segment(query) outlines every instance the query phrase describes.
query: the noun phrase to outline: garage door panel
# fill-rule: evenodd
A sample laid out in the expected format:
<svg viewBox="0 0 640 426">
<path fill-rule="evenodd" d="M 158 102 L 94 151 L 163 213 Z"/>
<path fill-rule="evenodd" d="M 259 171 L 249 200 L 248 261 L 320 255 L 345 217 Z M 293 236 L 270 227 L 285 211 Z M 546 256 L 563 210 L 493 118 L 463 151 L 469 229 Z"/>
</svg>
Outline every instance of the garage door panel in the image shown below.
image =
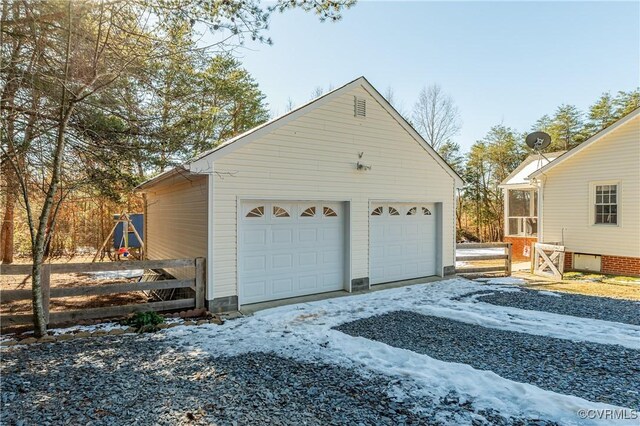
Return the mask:
<svg viewBox="0 0 640 426">
<path fill-rule="evenodd" d="M 333 288 L 342 284 L 342 277 L 340 274 L 336 273 L 329 273 L 323 275 L 323 279 L 322 284 L 323 282 L 323 288 Z"/>
<path fill-rule="evenodd" d="M 322 231 L 322 241 L 328 243 L 336 242 L 340 240 L 342 240 L 343 235 L 342 234 L 342 228 L 340 227 L 337 227 L 333 228 L 323 228 Z"/>
<path fill-rule="evenodd" d="M 294 283 L 292 278 L 283 278 L 279 279 L 272 279 L 273 287 L 273 294 L 278 295 L 287 294 L 293 291 L 294 287 Z"/>
<path fill-rule="evenodd" d="M 419 233 L 420 229 L 420 228 L 419 224 L 415 223 L 407 223 L 404 227 L 403 231 L 404 233 L 404 238 L 415 239 L 416 239 Z M 413 218 L 406 218 L 403 220 L 408 221 L 412 219 Z"/>
<path fill-rule="evenodd" d="M 403 246 L 400 244 L 394 243 L 384 247 L 384 257 L 401 257 L 402 255 L 403 250 Z"/>
<path fill-rule="evenodd" d="M 340 203 L 278 202 L 259 201 L 255 202 L 244 202 L 241 210 L 245 216 L 241 217 L 239 235 L 239 270 L 240 304 L 247 304 L 326 291 L 341 290 L 344 286 L 345 267 L 344 252 L 345 243 L 344 209 Z"/>
<path fill-rule="evenodd" d="M 299 266 L 302 267 L 316 267 L 318 264 L 318 253 L 316 252 L 310 252 L 308 253 L 300 253 L 299 256 Z"/>
<path fill-rule="evenodd" d="M 301 242 L 310 242 L 314 243 L 318 241 L 318 230 L 315 228 L 300 228 L 298 231 L 298 241 Z"/>
<path fill-rule="evenodd" d="M 419 269 L 420 269 L 417 263 L 414 263 L 410 264 L 404 264 L 403 267 L 403 274 L 406 275 L 417 277 L 418 275 Z"/>
<path fill-rule="evenodd" d="M 248 271 L 255 272 L 255 271 L 264 272 L 266 271 L 267 260 L 265 255 L 259 255 L 255 256 L 248 256 L 243 259 L 243 264 L 244 268 Z"/>
<path fill-rule="evenodd" d="M 267 285 L 266 280 L 260 281 L 251 281 L 245 282 L 244 290 L 247 297 L 262 297 L 267 293 L 266 289 Z"/>
<path fill-rule="evenodd" d="M 385 229 L 384 235 L 386 239 L 393 240 L 401 240 L 403 237 L 403 229 L 402 224 L 389 224 Z M 400 217 L 393 217 L 394 220 L 400 220 Z"/>
<path fill-rule="evenodd" d="M 370 215 L 370 244 L 369 248 L 370 258 L 370 282 L 374 284 L 409 279 L 436 274 L 436 218 L 431 212 L 435 211 L 434 204 L 425 203 L 377 203 L 371 206 Z"/>
<path fill-rule="evenodd" d="M 271 233 L 271 242 L 274 244 L 291 244 L 293 241 L 293 229 L 273 229 Z"/>
<path fill-rule="evenodd" d="M 323 263 L 325 266 L 328 265 L 337 265 L 341 263 L 342 262 L 343 252 L 341 251 L 335 250 L 332 250 L 328 251 L 324 251 L 322 254 Z"/>
<path fill-rule="evenodd" d="M 266 240 L 266 230 L 245 230 L 242 234 L 242 238 L 245 244 L 245 246 L 249 248 L 253 246 L 261 246 L 265 244 Z"/>
<path fill-rule="evenodd" d="M 272 259 L 272 269 L 291 269 L 293 266 L 293 254 L 279 254 L 277 255 L 273 255 L 271 259 Z"/>
<path fill-rule="evenodd" d="M 300 290 L 314 290 L 318 288 L 318 276 L 314 274 L 315 275 L 303 275 L 299 277 L 299 286 Z"/>
</svg>

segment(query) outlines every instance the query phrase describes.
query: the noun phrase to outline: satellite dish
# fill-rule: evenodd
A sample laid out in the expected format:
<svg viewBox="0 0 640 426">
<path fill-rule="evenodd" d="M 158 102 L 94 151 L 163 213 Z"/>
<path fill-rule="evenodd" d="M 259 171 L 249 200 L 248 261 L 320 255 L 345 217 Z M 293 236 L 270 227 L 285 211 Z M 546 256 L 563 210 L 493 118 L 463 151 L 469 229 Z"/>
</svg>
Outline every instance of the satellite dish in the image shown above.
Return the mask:
<svg viewBox="0 0 640 426">
<path fill-rule="evenodd" d="M 550 135 L 544 132 L 539 131 L 531 133 L 526 137 L 525 142 L 529 147 L 536 151 L 540 151 L 544 149 L 550 145 L 551 139 Z"/>
</svg>

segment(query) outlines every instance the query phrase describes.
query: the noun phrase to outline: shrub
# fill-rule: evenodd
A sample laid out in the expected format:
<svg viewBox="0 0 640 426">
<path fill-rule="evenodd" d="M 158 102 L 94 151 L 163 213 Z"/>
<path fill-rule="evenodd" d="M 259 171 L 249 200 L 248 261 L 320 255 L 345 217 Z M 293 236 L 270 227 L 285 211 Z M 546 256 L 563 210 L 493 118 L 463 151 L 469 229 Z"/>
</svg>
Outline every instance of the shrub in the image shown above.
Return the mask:
<svg viewBox="0 0 640 426">
<path fill-rule="evenodd" d="M 138 312 L 129 318 L 122 321 L 122 324 L 131 326 L 136 328 L 140 332 L 147 332 L 156 331 L 158 325 L 164 322 L 164 318 L 156 312 L 152 311 L 148 311 L 146 312 Z"/>
</svg>

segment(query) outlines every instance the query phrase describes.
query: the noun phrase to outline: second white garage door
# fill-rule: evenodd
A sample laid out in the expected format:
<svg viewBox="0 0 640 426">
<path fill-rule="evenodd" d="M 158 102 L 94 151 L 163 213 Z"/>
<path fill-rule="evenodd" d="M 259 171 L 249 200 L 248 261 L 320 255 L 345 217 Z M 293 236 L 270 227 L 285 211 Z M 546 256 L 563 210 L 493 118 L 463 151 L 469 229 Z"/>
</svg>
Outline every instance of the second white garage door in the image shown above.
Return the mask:
<svg viewBox="0 0 640 426">
<path fill-rule="evenodd" d="M 369 250 L 370 260 L 370 284 L 376 284 L 434 275 L 437 274 L 436 250 L 437 234 L 435 207 L 433 203 L 422 204 L 414 203 L 372 203 L 370 213 L 370 245 Z"/>
<path fill-rule="evenodd" d="M 345 278 L 345 215 L 343 203 L 334 202 L 250 201 L 242 204 L 239 225 L 239 269 L 240 303 L 247 304 L 344 289 Z"/>
</svg>

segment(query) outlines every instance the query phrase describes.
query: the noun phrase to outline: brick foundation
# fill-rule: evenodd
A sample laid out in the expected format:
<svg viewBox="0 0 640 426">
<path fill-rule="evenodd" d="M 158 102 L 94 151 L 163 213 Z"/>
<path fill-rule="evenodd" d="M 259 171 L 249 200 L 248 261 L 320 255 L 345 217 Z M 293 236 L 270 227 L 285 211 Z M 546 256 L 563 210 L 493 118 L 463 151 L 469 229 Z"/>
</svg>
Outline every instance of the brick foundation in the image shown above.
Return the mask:
<svg viewBox="0 0 640 426">
<path fill-rule="evenodd" d="M 503 242 L 512 243 L 512 257 L 513 261 L 530 261 L 532 257 L 531 249 L 531 245 L 536 242 L 537 242 L 537 238 L 533 237 L 520 237 L 506 236 L 503 238 Z M 528 257 L 523 254 L 525 247 L 529 247 L 530 252 Z"/>
<path fill-rule="evenodd" d="M 616 275 L 640 276 L 640 258 L 627 257 L 602 255 L 601 258 L 601 273 L 605 274 Z M 565 252 L 564 271 L 571 271 L 573 268 L 573 252 Z"/>
<path fill-rule="evenodd" d="M 565 251 L 564 264 L 564 271 L 568 271 L 572 270 L 573 266 L 573 254 L 574 253 Z"/>
<path fill-rule="evenodd" d="M 602 255 L 602 273 L 608 274 L 631 275 L 640 276 L 640 258 L 613 256 L 606 256 Z"/>
</svg>

